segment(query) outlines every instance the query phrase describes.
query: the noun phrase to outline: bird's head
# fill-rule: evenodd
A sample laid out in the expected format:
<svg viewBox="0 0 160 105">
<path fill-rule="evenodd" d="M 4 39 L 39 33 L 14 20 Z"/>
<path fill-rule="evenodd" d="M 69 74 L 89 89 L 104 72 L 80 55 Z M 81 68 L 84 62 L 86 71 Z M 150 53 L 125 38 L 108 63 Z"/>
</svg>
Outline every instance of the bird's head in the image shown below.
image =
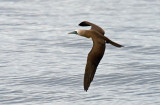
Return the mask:
<svg viewBox="0 0 160 105">
<path fill-rule="evenodd" d="M 74 30 L 76 31 L 69 32 L 68 34 L 78 34 L 78 30 Z"/>
<path fill-rule="evenodd" d="M 76 34 L 81 36 L 85 36 L 83 35 L 86 34 L 87 30 L 83 30 L 79 29 L 80 30 L 76 30 L 68 33 L 69 34 Z"/>
<path fill-rule="evenodd" d="M 67 34 L 75 34 L 85 37 L 89 38 L 90 36 L 91 35 L 86 33 L 88 33 L 88 30 L 77 30 L 73 31 Z"/>
</svg>

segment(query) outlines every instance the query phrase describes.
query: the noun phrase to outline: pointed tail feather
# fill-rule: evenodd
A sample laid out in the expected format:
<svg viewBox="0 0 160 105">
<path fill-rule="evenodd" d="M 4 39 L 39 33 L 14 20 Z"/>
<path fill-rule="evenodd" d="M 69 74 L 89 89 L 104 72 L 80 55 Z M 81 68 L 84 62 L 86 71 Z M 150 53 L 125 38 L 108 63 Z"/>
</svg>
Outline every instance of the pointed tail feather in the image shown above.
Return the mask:
<svg viewBox="0 0 160 105">
<path fill-rule="evenodd" d="M 124 46 L 117 43 L 110 40 L 108 41 L 110 42 L 105 41 L 107 42 L 105 43 L 109 43 L 116 47 L 124 47 Z"/>
<path fill-rule="evenodd" d="M 125 47 L 115 42 L 104 36 L 104 38 L 106 41 L 106 43 L 110 43 L 112 45 L 116 47 Z"/>
<path fill-rule="evenodd" d="M 125 47 L 111 40 L 105 36 L 104 36 L 101 34 L 100 33 L 98 37 L 103 39 L 107 42 L 105 43 L 109 43 L 116 47 Z"/>
</svg>

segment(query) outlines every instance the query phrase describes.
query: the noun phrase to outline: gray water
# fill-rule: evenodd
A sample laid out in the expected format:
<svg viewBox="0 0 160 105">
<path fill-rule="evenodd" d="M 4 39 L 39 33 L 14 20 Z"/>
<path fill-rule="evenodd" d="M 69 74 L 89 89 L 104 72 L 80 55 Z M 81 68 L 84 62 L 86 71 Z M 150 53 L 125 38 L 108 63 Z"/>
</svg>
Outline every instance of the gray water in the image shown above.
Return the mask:
<svg viewBox="0 0 160 105">
<path fill-rule="evenodd" d="M 80 105 L 160 105 L 160 26 L 160 0 L 87 0 L 35 0 L 0 0 L 0 105 Z M 106 50 L 104 56 L 99 65 L 93 82 L 87 93 L 83 89 L 83 79 L 87 56 L 92 46 L 92 41 L 89 39 L 75 35 L 69 35 L 67 33 L 76 29 L 88 29 L 91 27 L 81 27 L 77 25 L 84 20 L 85 20 L 95 23 L 103 28 L 106 32 L 105 36 L 109 37 L 112 40 L 125 46 L 124 48 L 117 48 L 110 45 L 106 45 Z"/>
</svg>

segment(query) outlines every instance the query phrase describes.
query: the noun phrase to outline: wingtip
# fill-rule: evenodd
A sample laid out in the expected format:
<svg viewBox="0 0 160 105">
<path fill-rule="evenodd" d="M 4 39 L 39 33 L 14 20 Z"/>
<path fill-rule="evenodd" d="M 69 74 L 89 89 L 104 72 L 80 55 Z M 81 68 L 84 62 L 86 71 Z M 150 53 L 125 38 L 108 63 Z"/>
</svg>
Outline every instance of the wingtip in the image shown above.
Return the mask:
<svg viewBox="0 0 160 105">
<path fill-rule="evenodd" d="M 91 25 L 87 24 L 87 21 L 81 21 L 83 22 L 79 23 L 79 26 L 89 26 Z"/>
<path fill-rule="evenodd" d="M 84 89 L 84 91 L 88 92 L 87 91 L 87 90 Z"/>
<path fill-rule="evenodd" d="M 88 89 L 87 87 L 86 87 L 84 87 L 84 91 L 86 91 L 87 93 Z"/>
</svg>

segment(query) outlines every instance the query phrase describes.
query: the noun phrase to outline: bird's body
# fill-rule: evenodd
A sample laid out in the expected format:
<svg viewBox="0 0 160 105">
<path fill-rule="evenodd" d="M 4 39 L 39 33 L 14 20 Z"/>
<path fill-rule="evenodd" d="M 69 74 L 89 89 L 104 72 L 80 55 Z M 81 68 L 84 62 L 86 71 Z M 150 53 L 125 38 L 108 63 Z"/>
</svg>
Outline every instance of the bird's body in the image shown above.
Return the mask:
<svg viewBox="0 0 160 105">
<path fill-rule="evenodd" d="M 104 35 L 105 32 L 104 31 L 102 28 L 92 23 L 85 21 L 84 21 L 79 24 L 81 26 L 91 26 L 91 29 L 89 30 L 79 30 L 69 33 L 72 34 L 77 34 L 84 37 L 88 38 L 92 38 L 93 42 L 93 46 L 91 50 L 88 55 L 87 60 L 86 69 L 85 67 L 84 82 L 84 90 L 86 90 L 87 91 L 93 79 L 97 68 L 104 54 L 106 45 L 104 44 L 109 43 L 117 47 L 121 47 L 123 46 L 119 44 L 112 41 L 106 37 Z"/>
</svg>

